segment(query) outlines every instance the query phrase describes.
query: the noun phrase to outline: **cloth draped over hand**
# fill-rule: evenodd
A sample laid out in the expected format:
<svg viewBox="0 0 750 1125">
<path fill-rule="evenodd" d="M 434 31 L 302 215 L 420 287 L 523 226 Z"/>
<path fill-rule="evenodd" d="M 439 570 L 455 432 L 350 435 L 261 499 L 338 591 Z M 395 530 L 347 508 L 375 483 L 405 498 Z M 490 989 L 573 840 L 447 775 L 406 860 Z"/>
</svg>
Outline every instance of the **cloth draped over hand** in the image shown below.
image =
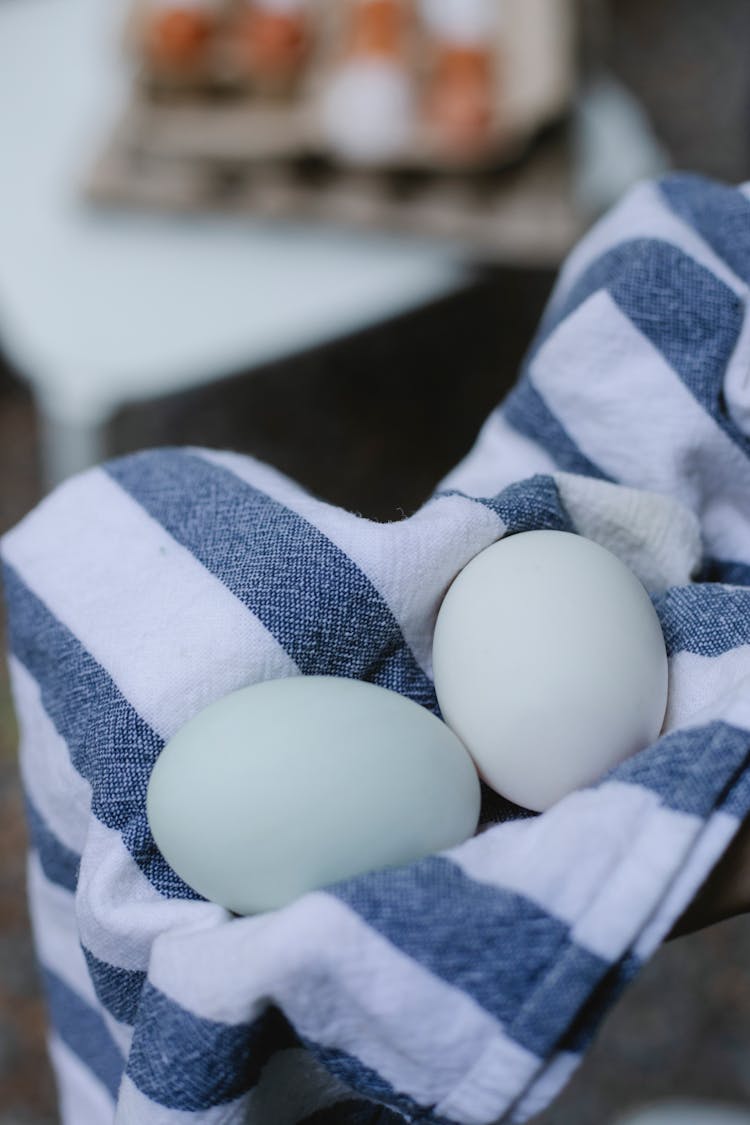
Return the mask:
<svg viewBox="0 0 750 1125">
<path fill-rule="evenodd" d="M 148 451 L 106 464 L 65 482 L 3 539 L 13 689 L 21 729 L 21 765 L 30 825 L 29 892 L 36 945 L 49 1007 L 51 1052 L 65 1125 L 372 1125 L 407 1121 L 438 1125 L 475 1125 L 526 1120 L 552 1100 L 577 1066 L 602 1018 L 672 927 L 728 845 L 750 805 L 750 192 L 678 175 L 640 186 L 591 231 L 566 262 L 516 388 L 487 421 L 473 450 L 417 513 L 400 522 L 380 525 L 321 502 L 272 469 L 238 454 L 194 449 Z M 459 847 L 405 867 L 370 873 L 309 895 L 270 914 L 239 919 L 198 897 L 169 869 L 150 836 L 144 801 L 150 772 L 164 742 L 203 707 L 235 689 L 270 678 L 316 673 L 364 679 L 399 692 L 437 713 L 429 656 L 436 613 L 451 580 L 479 551 L 506 535 L 539 528 L 573 530 L 613 550 L 641 577 L 659 614 L 668 647 L 670 687 L 665 729 L 654 745 L 537 817 L 485 792 L 480 833 Z"/>
</svg>

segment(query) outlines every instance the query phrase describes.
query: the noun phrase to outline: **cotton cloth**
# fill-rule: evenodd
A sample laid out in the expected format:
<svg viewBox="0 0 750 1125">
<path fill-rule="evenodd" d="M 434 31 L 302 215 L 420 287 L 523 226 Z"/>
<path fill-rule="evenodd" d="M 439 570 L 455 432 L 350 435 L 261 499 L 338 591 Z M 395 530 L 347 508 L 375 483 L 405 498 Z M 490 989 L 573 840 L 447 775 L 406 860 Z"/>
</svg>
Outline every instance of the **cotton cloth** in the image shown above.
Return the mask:
<svg viewBox="0 0 750 1125">
<path fill-rule="evenodd" d="M 524 1121 L 551 1101 L 575 1069 L 605 1013 L 666 935 L 733 837 L 750 804 L 750 193 L 684 175 L 640 186 L 575 249 L 562 273 L 516 389 L 487 422 L 471 454 L 412 518 L 382 526 L 325 504 L 262 463 L 235 454 L 194 449 L 140 453 L 79 475 L 54 492 L 2 541 L 13 685 L 21 730 L 21 764 L 31 831 L 29 889 L 36 944 L 49 1005 L 51 1050 L 65 1125 L 383 1125 L 405 1121 L 441 1125 Z M 535 817 L 485 792 L 482 831 L 460 847 L 406 867 L 371 873 L 303 897 L 281 911 L 240 919 L 194 895 L 168 867 L 151 839 L 145 812 L 147 780 L 164 742 L 205 705 L 256 680 L 313 673 L 362 678 L 395 690 L 436 712 L 429 653 L 436 612 L 453 577 L 481 550 L 506 535 L 538 528 L 573 530 L 615 551 L 643 580 L 660 615 L 669 653 L 670 694 L 665 728 L 660 740 L 597 782 Z"/>
</svg>

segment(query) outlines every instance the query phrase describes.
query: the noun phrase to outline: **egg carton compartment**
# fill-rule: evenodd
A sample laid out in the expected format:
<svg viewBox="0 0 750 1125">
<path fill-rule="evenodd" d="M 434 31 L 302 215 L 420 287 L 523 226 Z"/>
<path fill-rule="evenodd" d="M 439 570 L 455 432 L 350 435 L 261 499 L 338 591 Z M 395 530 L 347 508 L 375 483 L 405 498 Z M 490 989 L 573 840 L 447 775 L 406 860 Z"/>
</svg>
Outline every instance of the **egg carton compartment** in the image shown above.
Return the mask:
<svg viewBox="0 0 750 1125">
<path fill-rule="evenodd" d="M 582 233 L 584 222 L 574 198 L 572 156 L 565 130 L 558 129 L 545 134 L 512 165 L 485 169 L 481 173 L 443 172 L 406 165 L 381 169 L 353 168 L 307 151 L 292 158 L 270 152 L 274 139 L 256 160 L 192 159 L 140 144 L 138 114 L 125 117 L 91 172 L 86 187 L 88 198 L 99 206 L 131 206 L 169 211 L 234 213 L 271 219 L 302 220 L 444 240 L 486 261 L 531 266 L 556 266 Z"/>
<path fill-rule="evenodd" d="M 491 70 L 494 104 L 491 133 L 477 150 L 459 153 L 442 148 L 426 117 L 414 116 L 408 142 L 386 158 L 353 159 L 330 142 L 321 108 L 327 88 L 346 54 L 346 25 L 357 6 L 391 0 L 305 0 L 306 17 L 314 32 L 308 58 L 293 84 L 270 90 L 239 78 L 219 35 L 207 69 L 170 77 L 148 65 L 144 31 L 155 12 L 189 2 L 210 13 L 216 27 L 229 26 L 247 8 L 246 0 L 136 0 L 126 32 L 126 43 L 136 64 L 129 103 L 86 184 L 88 197 L 100 204 L 183 210 L 213 210 L 341 224 L 450 239 L 490 260 L 528 264 L 555 264 L 580 234 L 581 223 L 573 201 L 569 150 L 563 126 L 574 85 L 574 0 L 489 0 L 497 65 Z M 411 0 L 405 55 L 412 67 L 415 89 L 427 90 L 434 59 L 416 15 L 420 4 Z"/>
<path fill-rule="evenodd" d="M 242 0 L 203 0 L 217 30 L 202 65 L 179 73 L 160 71 L 145 48 L 148 22 L 159 9 L 153 0 L 137 0 L 127 28 L 126 41 L 135 64 L 134 95 L 128 116 L 131 135 L 144 153 L 221 162 L 318 156 L 332 158 L 334 146 L 323 122 L 322 104 L 346 53 L 347 27 L 356 6 L 349 0 L 308 0 L 304 8 L 311 35 L 309 54 L 293 78 L 272 89 L 253 80 L 252 71 L 239 69 L 229 38 L 243 7 Z M 494 26 L 487 39 L 493 62 L 490 80 L 490 120 L 486 137 L 474 150 L 452 151 L 439 136 L 426 110 L 426 95 L 435 61 L 435 46 L 426 35 L 417 4 L 403 6 L 411 11 L 402 61 L 412 75 L 414 114 L 398 153 L 361 158 L 349 153 L 351 163 L 433 170 L 482 170 L 516 160 L 535 133 L 566 114 L 575 88 L 575 21 L 573 0 L 491 0 Z"/>
</svg>

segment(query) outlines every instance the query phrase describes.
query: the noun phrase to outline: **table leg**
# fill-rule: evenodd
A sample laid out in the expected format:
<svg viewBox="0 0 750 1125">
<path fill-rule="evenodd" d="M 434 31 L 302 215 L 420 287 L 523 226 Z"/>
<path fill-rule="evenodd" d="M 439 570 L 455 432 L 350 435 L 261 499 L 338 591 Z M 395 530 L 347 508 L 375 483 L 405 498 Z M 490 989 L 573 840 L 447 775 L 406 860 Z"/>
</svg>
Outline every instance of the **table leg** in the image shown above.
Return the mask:
<svg viewBox="0 0 750 1125">
<path fill-rule="evenodd" d="M 39 404 L 40 440 L 43 485 L 47 490 L 52 488 L 68 477 L 94 465 L 106 457 L 106 426 L 108 418 L 99 414 L 79 417 L 64 416 L 48 408 L 43 404 Z"/>
</svg>

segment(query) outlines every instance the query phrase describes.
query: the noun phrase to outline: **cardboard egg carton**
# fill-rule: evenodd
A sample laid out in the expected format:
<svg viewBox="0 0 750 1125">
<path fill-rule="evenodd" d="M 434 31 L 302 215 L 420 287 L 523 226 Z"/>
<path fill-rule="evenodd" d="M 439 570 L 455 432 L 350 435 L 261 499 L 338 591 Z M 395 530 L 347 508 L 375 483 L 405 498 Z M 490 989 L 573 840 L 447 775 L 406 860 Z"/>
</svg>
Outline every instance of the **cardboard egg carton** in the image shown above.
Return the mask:
<svg viewBox="0 0 750 1125">
<path fill-rule="evenodd" d="M 314 32 L 310 57 L 295 87 L 271 95 L 236 77 L 227 45 L 218 36 L 213 61 L 195 80 L 176 81 L 149 69 L 138 46 L 151 11 L 147 0 L 137 0 L 127 35 L 133 57 L 140 60 L 132 103 L 128 113 L 128 134 L 143 153 L 232 163 L 312 156 L 333 157 L 318 113 L 322 94 L 342 53 L 349 0 L 308 0 L 309 19 Z M 409 141 L 395 162 L 398 166 L 425 169 L 491 166 L 516 159 L 539 129 L 566 114 L 574 89 L 575 18 L 573 0 L 495 0 L 496 19 L 492 130 L 480 152 L 464 158 L 444 151 L 424 117 L 418 117 Z M 423 25 L 413 19 L 409 54 L 415 61 L 418 88 L 426 83 L 431 49 Z M 230 27 L 237 0 L 214 0 L 215 17 Z"/>
<path fill-rule="evenodd" d="M 343 160 L 329 148 L 318 114 L 319 95 L 341 53 L 343 7 L 352 0 L 308 0 L 316 19 L 316 48 L 297 88 L 270 95 L 246 85 L 226 90 L 227 71 L 219 69 L 217 80 L 169 85 L 142 68 L 136 75 L 131 100 L 86 183 L 89 198 L 100 204 L 184 211 L 215 211 L 283 219 L 300 219 L 449 240 L 489 261 L 550 265 L 557 263 L 581 233 L 581 219 L 573 200 L 570 147 L 563 127 L 548 127 L 563 118 L 573 91 L 573 0 L 498 0 L 498 44 L 502 40 L 502 65 L 497 66 L 497 129 L 482 155 L 467 162 L 453 160 L 438 151 L 426 128 L 397 160 L 364 167 Z M 128 41 L 134 55 L 146 9 L 138 6 L 128 27 Z M 415 45 L 414 56 L 427 70 L 430 58 Z"/>
<path fill-rule="evenodd" d="M 485 262 L 530 267 L 556 267 L 583 232 L 584 222 L 574 198 L 570 152 L 564 136 L 552 135 L 539 142 L 523 162 L 499 175 L 465 176 L 413 172 L 360 170 L 339 166 L 276 161 L 229 170 L 204 162 L 134 156 L 126 138 L 118 135 L 94 167 L 87 186 L 89 199 L 103 207 L 135 207 L 173 212 L 224 213 L 273 220 L 310 221 L 362 230 L 387 232 L 442 241 Z"/>
</svg>

